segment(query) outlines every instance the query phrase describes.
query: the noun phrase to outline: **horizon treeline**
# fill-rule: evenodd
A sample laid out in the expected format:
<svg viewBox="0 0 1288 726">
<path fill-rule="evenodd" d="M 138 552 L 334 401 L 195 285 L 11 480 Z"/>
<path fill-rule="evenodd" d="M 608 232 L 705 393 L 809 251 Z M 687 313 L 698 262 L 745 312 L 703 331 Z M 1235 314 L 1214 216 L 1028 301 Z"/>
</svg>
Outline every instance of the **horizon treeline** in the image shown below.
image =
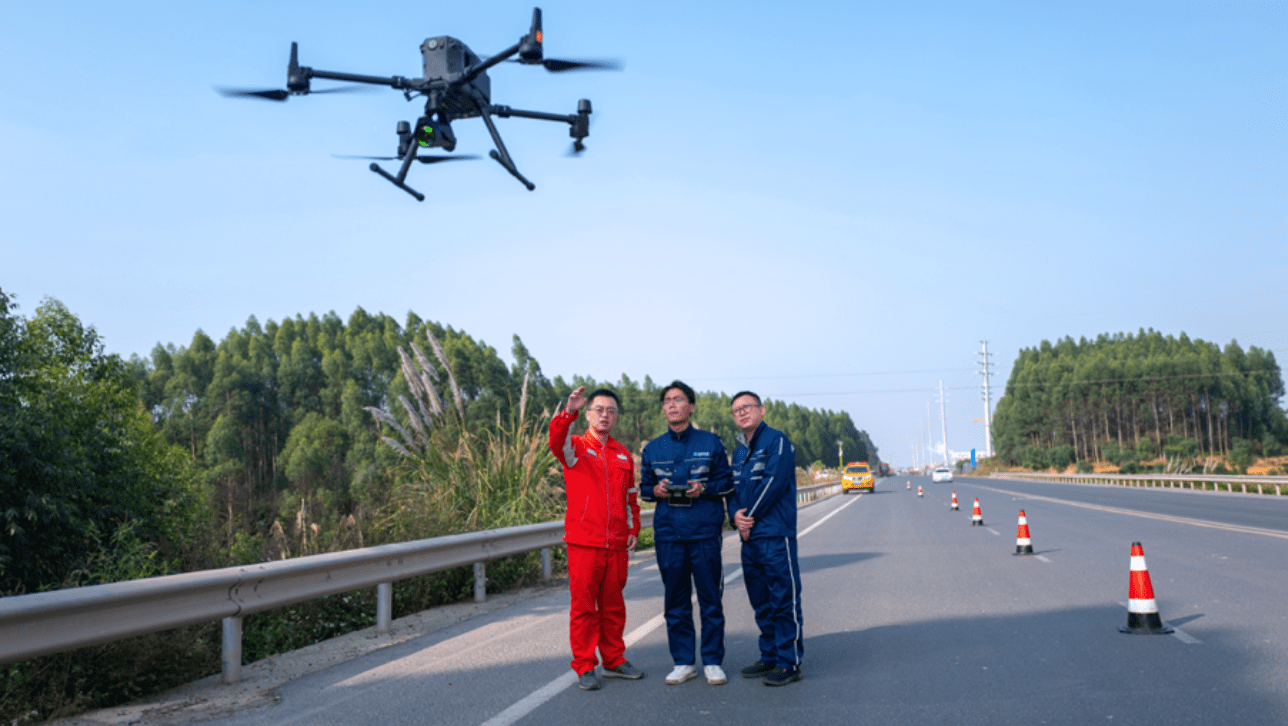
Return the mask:
<svg viewBox="0 0 1288 726">
<path fill-rule="evenodd" d="M 1163 455 L 1181 457 L 1229 457 L 1237 462 L 1249 460 L 1252 455 L 1277 456 L 1288 441 L 1288 421 L 1278 402 L 1285 392 L 1281 373 L 1272 352 L 1252 346 L 1245 351 L 1235 340 L 1224 347 L 1182 334 L 1176 337 L 1143 328 L 1136 334 L 1099 335 L 1095 340 L 1066 338 L 1021 350 L 996 410 L 993 426 L 994 444 L 1000 458 L 1010 464 L 1061 468 L 1075 461 L 1106 461 L 1122 465 Z"/>
</svg>

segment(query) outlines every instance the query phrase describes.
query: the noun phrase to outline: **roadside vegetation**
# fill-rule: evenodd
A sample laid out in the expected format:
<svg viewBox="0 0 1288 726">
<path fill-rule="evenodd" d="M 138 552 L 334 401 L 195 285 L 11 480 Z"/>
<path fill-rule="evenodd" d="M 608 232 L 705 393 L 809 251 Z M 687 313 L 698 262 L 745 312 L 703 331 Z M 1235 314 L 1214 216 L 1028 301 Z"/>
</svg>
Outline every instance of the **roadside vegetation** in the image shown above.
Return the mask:
<svg viewBox="0 0 1288 726">
<path fill-rule="evenodd" d="M 199 329 L 186 346 L 158 345 L 147 358 L 107 355 L 96 331 L 55 300 L 46 300 L 28 317 L 0 290 L 0 436 L 0 597 L 279 559 L 558 518 L 562 511 L 562 478 L 545 444 L 548 419 L 576 385 L 611 385 L 623 397 L 623 414 L 615 435 L 634 453 L 665 429 L 654 381 L 547 378 L 516 335 L 509 366 L 484 341 L 410 313 L 404 323 L 357 309 L 346 322 L 332 313 L 261 323 L 252 318 L 217 342 Z M 123 702 L 219 671 L 219 625 L 214 622 L 0 667 L 0 722 L 38 721 Z M 338 595 L 248 617 L 244 624 L 244 656 L 248 662 L 375 624 L 374 591 Z M 799 463 L 825 461 L 839 438 L 847 451 L 876 461 L 877 450 L 846 414 L 766 400 L 768 424 L 786 430 L 797 446 Z M 394 617 L 472 596 L 471 567 L 395 583 Z M 703 392 L 693 420 L 736 447 L 728 393 Z M 535 553 L 488 564 L 489 591 L 535 582 L 541 570 Z"/>
<path fill-rule="evenodd" d="M 1245 350 L 1233 341 L 1226 346 L 1143 330 L 1135 334 L 1102 335 L 1093 340 L 1067 338 L 1020 351 L 992 423 L 997 457 L 988 465 L 1059 471 L 1288 474 L 1288 419 L 1279 403 L 1286 390 L 1273 353 L 1253 346 Z"/>
</svg>

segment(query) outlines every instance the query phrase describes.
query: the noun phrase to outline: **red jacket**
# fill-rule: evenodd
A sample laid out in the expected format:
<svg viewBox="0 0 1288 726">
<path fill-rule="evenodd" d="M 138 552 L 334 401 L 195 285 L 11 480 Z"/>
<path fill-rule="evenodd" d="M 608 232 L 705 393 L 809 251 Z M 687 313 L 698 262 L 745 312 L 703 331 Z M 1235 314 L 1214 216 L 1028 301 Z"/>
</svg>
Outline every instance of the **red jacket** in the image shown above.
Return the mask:
<svg viewBox="0 0 1288 726">
<path fill-rule="evenodd" d="M 580 414 L 565 411 L 554 417 L 550 423 L 549 447 L 563 466 L 567 504 L 564 541 L 571 544 L 619 550 L 627 549 L 627 535 L 638 535 L 640 530 L 639 509 L 633 469 L 633 460 L 628 450 L 610 436 L 606 445 L 599 442 L 593 435 L 573 436 L 570 429 Z"/>
</svg>

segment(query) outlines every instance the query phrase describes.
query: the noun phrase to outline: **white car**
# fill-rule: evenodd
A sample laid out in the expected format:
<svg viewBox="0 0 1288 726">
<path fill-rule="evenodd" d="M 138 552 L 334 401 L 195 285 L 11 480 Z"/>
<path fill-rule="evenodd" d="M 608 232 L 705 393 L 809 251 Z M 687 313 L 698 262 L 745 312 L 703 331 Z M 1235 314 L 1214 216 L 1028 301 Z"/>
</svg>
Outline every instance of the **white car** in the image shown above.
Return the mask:
<svg viewBox="0 0 1288 726">
<path fill-rule="evenodd" d="M 951 469 L 944 467 L 939 467 L 934 470 L 932 474 L 932 482 L 936 483 L 941 482 L 953 482 L 953 477 Z"/>
</svg>

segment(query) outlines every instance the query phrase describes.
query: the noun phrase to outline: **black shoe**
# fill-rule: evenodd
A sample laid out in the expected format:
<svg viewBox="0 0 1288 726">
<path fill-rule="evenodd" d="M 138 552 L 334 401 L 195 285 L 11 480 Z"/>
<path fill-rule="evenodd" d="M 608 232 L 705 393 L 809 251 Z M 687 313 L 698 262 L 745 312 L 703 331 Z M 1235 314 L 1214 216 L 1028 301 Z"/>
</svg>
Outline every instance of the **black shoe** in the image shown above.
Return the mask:
<svg viewBox="0 0 1288 726">
<path fill-rule="evenodd" d="M 578 686 L 581 690 L 597 690 L 601 688 L 601 682 L 594 669 L 591 669 L 579 675 Z"/>
<path fill-rule="evenodd" d="M 603 677 L 607 678 L 640 679 L 644 677 L 644 673 L 633 666 L 625 660 L 614 668 L 603 667 Z"/>
<path fill-rule="evenodd" d="M 776 668 L 763 678 L 763 683 L 767 686 L 782 686 L 800 680 L 802 677 L 799 670 L 789 670 L 781 668 Z"/>
<path fill-rule="evenodd" d="M 756 663 L 741 670 L 742 677 L 747 678 L 758 678 L 763 677 L 774 671 L 774 666 L 765 663 L 761 661 L 757 661 Z"/>
</svg>

